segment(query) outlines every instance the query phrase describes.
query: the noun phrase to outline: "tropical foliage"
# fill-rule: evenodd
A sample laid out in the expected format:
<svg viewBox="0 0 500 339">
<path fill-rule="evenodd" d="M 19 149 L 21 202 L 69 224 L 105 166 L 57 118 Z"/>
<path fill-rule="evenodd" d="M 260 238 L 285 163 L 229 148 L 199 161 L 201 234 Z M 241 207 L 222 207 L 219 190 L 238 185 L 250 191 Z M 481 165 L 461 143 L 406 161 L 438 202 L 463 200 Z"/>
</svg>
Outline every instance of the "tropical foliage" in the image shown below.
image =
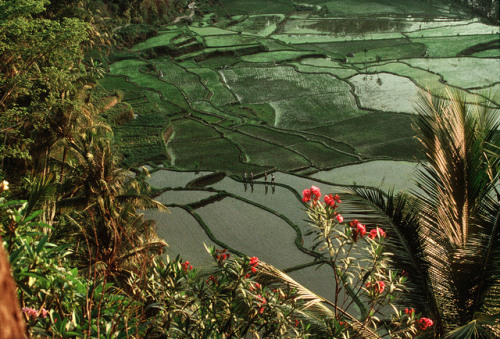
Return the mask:
<svg viewBox="0 0 500 339">
<path fill-rule="evenodd" d="M 388 245 L 395 254 L 393 264 L 397 267 L 403 267 L 408 273 L 412 293 L 408 296 L 418 310 L 431 313 L 436 322 L 437 333 L 442 334 L 448 333 L 450 337 L 466 337 L 473 332 L 475 337 L 495 336 L 500 333 L 498 319 L 500 312 L 500 208 L 498 186 L 499 181 L 500 137 L 498 132 L 500 115 L 498 110 L 491 109 L 486 105 L 469 105 L 458 95 L 450 92 L 447 99 L 437 99 L 428 94 L 424 94 L 419 104 L 419 117 L 417 124 L 419 139 L 425 153 L 427 161 L 417 177 L 418 189 L 409 196 L 399 195 L 395 197 L 391 192 L 388 196 L 372 190 L 358 190 L 358 192 L 373 202 L 391 218 L 390 229 L 398 236 L 392 238 Z"/>
<path fill-rule="evenodd" d="M 393 311 L 385 307 L 402 294 L 405 277 L 387 269 L 384 247 L 386 233 L 379 227 L 368 232 L 356 219 L 347 225 L 336 211 L 340 203 L 340 197 L 325 196 L 325 203 L 319 201 L 321 194 L 316 186 L 304 192 L 304 201 L 311 201 L 308 212 L 311 225 L 318 238 L 318 261 L 331 267 L 333 271 L 335 294 L 334 302 L 327 300 L 306 289 L 284 273 L 254 257 L 233 257 L 225 250 L 208 249 L 214 260 L 214 266 L 203 270 L 194 269 L 188 261 L 164 259 L 150 254 L 146 251 L 136 251 L 137 257 L 127 274 L 117 275 L 113 268 L 99 269 L 92 265 L 82 269 L 74 266 L 80 262 L 72 259 L 80 246 L 71 246 L 57 237 L 54 227 L 40 221 L 43 210 L 31 211 L 29 202 L 0 198 L 1 233 L 10 256 L 14 277 L 19 287 L 19 298 L 30 335 L 55 336 L 85 336 L 89 337 L 133 335 L 137 336 L 208 337 L 222 335 L 241 337 L 251 334 L 267 337 L 312 335 L 326 337 L 354 336 L 377 337 L 386 332 L 395 337 L 411 337 L 432 327 L 433 321 L 417 314 L 410 308 Z M 86 237 L 89 257 L 98 260 L 98 256 Z"/>
</svg>

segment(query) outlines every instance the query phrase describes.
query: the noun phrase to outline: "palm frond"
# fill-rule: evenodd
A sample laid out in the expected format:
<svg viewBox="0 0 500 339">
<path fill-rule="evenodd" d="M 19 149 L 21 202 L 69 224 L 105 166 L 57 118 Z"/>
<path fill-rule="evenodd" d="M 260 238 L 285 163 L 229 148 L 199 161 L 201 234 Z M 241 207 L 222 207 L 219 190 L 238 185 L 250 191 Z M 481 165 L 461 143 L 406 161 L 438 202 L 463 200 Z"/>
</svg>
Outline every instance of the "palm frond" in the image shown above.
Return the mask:
<svg viewBox="0 0 500 339">
<path fill-rule="evenodd" d="M 479 310 L 495 310 L 498 305 L 498 266 L 500 262 L 496 248 L 498 248 L 498 200 L 493 199 L 499 177 L 498 164 L 498 155 L 494 153 L 499 144 L 499 135 L 497 131 L 500 120 L 499 111 L 482 104 L 467 104 L 462 96 L 448 91 L 448 100 L 436 99 L 429 93 L 424 93 L 418 104 L 418 112 L 417 127 L 420 141 L 428 162 L 416 176 L 420 191 L 412 193 L 417 197 L 420 219 L 420 236 L 426 238 L 425 250 L 429 279 L 437 299 L 444 328 L 450 329 L 468 323 L 480 314 Z"/>
<path fill-rule="evenodd" d="M 146 195 L 140 194 L 123 194 L 116 197 L 117 201 L 121 203 L 132 203 L 136 208 L 141 209 L 151 208 L 161 211 L 169 212 L 167 207 L 161 203 L 153 199 Z"/>
<path fill-rule="evenodd" d="M 351 314 L 339 307 L 335 305 L 330 301 L 316 294 L 297 282 L 285 273 L 271 265 L 264 263 L 266 262 L 259 261 L 259 274 L 256 279 L 263 279 L 267 283 L 278 283 L 285 284 L 296 290 L 298 295 L 297 300 L 301 300 L 305 301 L 305 305 L 301 308 L 301 313 L 307 318 L 309 323 L 319 325 L 324 323 L 323 318 L 335 318 L 335 313 L 334 308 L 346 318 L 351 324 L 356 332 L 363 338 L 377 338 L 380 336 L 358 320 Z"/>
<path fill-rule="evenodd" d="M 372 206 L 365 207 L 365 211 L 374 210 L 380 217 L 379 225 L 385 228 L 388 235 L 386 243 L 387 251 L 391 253 L 390 263 L 392 268 L 404 273 L 408 278 L 406 285 L 409 292 L 403 299 L 394 303 L 402 306 L 412 306 L 420 312 L 431 310 L 437 311 L 436 301 L 434 300 L 432 288 L 427 273 L 430 264 L 426 261 L 425 244 L 425 239 L 420 236 L 421 230 L 418 221 L 418 213 L 409 197 L 404 194 L 395 195 L 391 189 L 387 194 L 376 188 L 356 188 L 355 192 Z"/>
<path fill-rule="evenodd" d="M 444 338 L 449 339 L 489 339 L 493 338 L 498 337 L 499 332 L 495 331 L 495 329 L 491 327 L 484 326 L 481 322 L 477 320 L 473 320 L 467 324 L 456 329 L 446 334 Z"/>
</svg>

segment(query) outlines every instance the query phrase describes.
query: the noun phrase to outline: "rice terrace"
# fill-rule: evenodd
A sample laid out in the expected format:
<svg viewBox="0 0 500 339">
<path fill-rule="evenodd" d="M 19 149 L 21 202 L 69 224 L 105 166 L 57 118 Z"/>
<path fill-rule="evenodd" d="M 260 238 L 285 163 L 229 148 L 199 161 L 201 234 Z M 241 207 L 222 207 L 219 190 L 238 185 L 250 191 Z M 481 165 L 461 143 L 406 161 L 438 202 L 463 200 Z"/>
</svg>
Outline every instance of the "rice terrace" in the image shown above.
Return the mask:
<svg viewBox="0 0 500 339">
<path fill-rule="evenodd" d="M 348 203 L 357 201 L 350 190 L 353 185 L 400 190 L 414 189 L 412 174 L 424 157 L 418 151 L 414 128 L 415 102 L 422 91 L 431 91 L 435 96 L 444 98 L 448 90 L 458 92 L 469 101 L 500 108 L 500 66 L 499 27 L 472 17 L 458 7 L 445 1 L 313 0 L 302 2 L 287 0 L 222 0 L 214 11 L 193 22 L 180 18 L 177 23 L 160 28 L 157 35 L 137 44 L 115 57 L 107 75 L 99 81 L 103 97 L 116 92 L 123 101 L 103 114 L 116 115 L 115 139 L 124 156 L 123 165 L 139 169 L 144 166 L 152 174 L 148 180 L 157 199 L 168 207 L 170 212 L 145 211 L 146 216 L 157 220 L 158 234 L 170 244 L 167 253 L 170 257 L 180 256 L 199 266 L 210 260 L 203 244 L 225 248 L 234 253 L 256 256 L 288 273 L 299 282 L 326 298 L 332 298 L 331 289 L 323 283 L 329 279 L 329 269 L 315 268 L 300 192 L 314 183 L 327 193 L 338 193 L 346 202 L 344 214 L 360 217 L 361 213 Z M 120 122 L 120 114 L 133 111 L 133 118 Z"/>
<path fill-rule="evenodd" d="M 400 338 L 500 338 L 500 0 L 0 0 L 0 311 L 0 338 Z"/>
</svg>

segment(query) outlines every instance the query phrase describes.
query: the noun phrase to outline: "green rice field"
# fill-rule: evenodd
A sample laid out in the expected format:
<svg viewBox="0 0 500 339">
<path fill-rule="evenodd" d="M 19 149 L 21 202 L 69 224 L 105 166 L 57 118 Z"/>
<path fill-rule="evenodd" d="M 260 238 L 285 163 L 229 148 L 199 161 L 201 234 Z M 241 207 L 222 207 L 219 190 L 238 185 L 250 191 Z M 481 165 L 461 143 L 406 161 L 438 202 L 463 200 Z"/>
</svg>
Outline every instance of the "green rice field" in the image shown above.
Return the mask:
<svg viewBox="0 0 500 339">
<path fill-rule="evenodd" d="M 307 234 L 305 207 L 300 198 L 301 190 L 315 184 L 325 193 L 338 193 L 348 205 L 352 186 L 368 186 L 399 191 L 416 189 L 412 182 L 413 173 L 423 159 L 414 136 L 415 103 L 422 91 L 431 90 L 440 97 L 449 89 L 460 92 L 470 102 L 484 101 L 491 94 L 490 105 L 500 108 L 500 31 L 498 26 L 486 24 L 444 1 L 306 0 L 300 3 L 290 0 L 221 0 L 215 11 L 218 19 L 161 27 L 158 35 L 131 47 L 130 57 L 111 64 L 107 75 L 99 82 L 104 90 L 123 93 L 123 103 L 114 109 L 133 109 L 134 118 L 114 128 L 116 145 L 123 155 L 123 166 L 135 169 L 147 164 L 151 174 L 147 181 L 153 189 L 154 196 L 169 207 L 170 214 L 144 210 L 145 216 L 157 220 L 157 233 L 169 243 L 168 256 L 179 255 L 201 267 L 209 262 L 203 244 L 227 248 L 233 253 L 257 256 L 283 270 L 290 271 L 293 278 L 325 297 L 331 297 L 332 289 L 327 270 L 313 266 L 312 239 Z M 345 215 L 346 219 L 355 217 L 369 224 L 362 215 Z M 110 110 L 104 118 L 117 115 Z"/>
</svg>

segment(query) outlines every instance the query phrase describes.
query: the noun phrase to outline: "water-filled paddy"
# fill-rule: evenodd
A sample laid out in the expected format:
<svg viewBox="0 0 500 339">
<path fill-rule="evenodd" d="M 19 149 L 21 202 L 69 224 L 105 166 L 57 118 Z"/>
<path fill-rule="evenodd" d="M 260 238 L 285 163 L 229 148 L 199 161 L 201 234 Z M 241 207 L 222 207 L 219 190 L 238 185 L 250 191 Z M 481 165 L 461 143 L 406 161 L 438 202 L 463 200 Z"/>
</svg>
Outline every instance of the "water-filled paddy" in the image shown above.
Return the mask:
<svg viewBox="0 0 500 339">
<path fill-rule="evenodd" d="M 212 231 L 215 237 L 229 247 L 237 250 L 249 256 L 256 256 L 277 267 L 282 269 L 306 263 L 311 261 L 311 257 L 300 251 L 294 243 L 296 235 L 295 231 L 283 220 L 276 216 L 255 206 L 233 198 L 226 198 L 221 201 L 197 209 L 196 211 Z"/>
<path fill-rule="evenodd" d="M 209 172 L 188 172 L 170 171 L 163 169 L 161 169 L 151 174 L 150 178 L 146 180 L 148 184 L 155 188 L 176 187 L 184 187 L 191 181 L 202 176 L 211 173 Z"/>
<path fill-rule="evenodd" d="M 356 89 L 356 93 L 360 100 L 362 107 L 380 111 L 415 113 L 414 104 L 419 95 L 419 89 L 410 79 L 386 73 L 375 73 L 377 74 L 364 75 L 360 74 L 348 79 Z M 392 94 L 395 100 L 387 100 L 387 92 Z"/>
<path fill-rule="evenodd" d="M 208 246 L 215 246 L 194 217 L 184 210 L 178 207 L 169 207 L 170 213 L 151 210 L 142 211 L 147 218 L 155 220 L 157 233 L 159 237 L 164 239 L 169 245 L 165 253 L 173 259 L 180 254 L 183 259 L 191 261 L 195 265 L 205 265 L 211 262 L 210 256 L 204 248 L 204 243 Z"/>
<path fill-rule="evenodd" d="M 402 190 L 408 190 L 416 188 L 412 181 L 413 175 L 418 167 L 417 163 L 411 162 L 384 160 L 372 161 L 359 164 L 345 166 L 336 168 L 329 171 L 324 171 L 311 175 L 312 178 L 318 179 L 339 184 L 364 186 L 379 187 L 386 191 L 393 188 L 396 193 Z"/>
</svg>

